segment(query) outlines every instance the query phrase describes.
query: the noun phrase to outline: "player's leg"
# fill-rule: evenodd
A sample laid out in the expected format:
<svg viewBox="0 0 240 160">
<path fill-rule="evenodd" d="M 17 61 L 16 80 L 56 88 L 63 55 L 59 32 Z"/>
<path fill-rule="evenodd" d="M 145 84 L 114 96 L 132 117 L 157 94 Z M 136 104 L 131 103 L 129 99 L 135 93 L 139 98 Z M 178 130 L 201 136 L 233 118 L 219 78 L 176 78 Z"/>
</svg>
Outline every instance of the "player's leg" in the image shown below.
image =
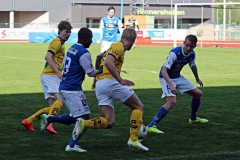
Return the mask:
<svg viewBox="0 0 240 160">
<path fill-rule="evenodd" d="M 200 90 L 193 84 L 190 81 L 183 77 L 180 77 L 178 88 L 178 90 L 182 93 L 186 93 L 192 96 L 191 105 L 191 112 L 189 120 L 189 123 L 206 123 L 209 121 L 206 119 L 202 119 L 204 118 L 197 117 L 197 113 L 201 103 L 201 98 L 202 94 L 201 90 Z"/>
<path fill-rule="evenodd" d="M 128 91 L 130 92 L 125 91 L 125 94 L 127 94 L 131 96 L 123 102 L 126 105 L 130 108 L 132 109 L 132 113 L 130 118 L 130 122 L 131 128 L 130 137 L 127 143 L 128 146 L 131 146 L 137 148 L 141 150 L 148 151 L 149 149 L 141 144 L 139 140 L 138 139 L 138 134 L 141 127 L 143 123 L 143 121 L 142 119 L 144 106 L 141 102 L 137 95 L 131 90 L 129 90 L 130 88 L 126 86 L 123 87 L 125 88 L 129 88 Z"/>
<path fill-rule="evenodd" d="M 159 133 L 164 133 L 164 132 L 156 128 L 156 126 L 168 113 L 174 106 L 176 103 L 176 95 L 171 92 L 170 89 L 170 88 L 164 79 L 165 78 L 160 78 L 159 80 L 162 87 L 163 95 L 162 93 L 162 98 L 166 98 L 166 103 L 160 107 L 158 111 L 152 120 L 147 126 L 147 128 L 148 132 Z M 173 85 L 176 87 L 177 83 L 176 85 L 175 81 L 172 81 Z"/>
<path fill-rule="evenodd" d="M 62 108 L 63 103 L 60 96 L 59 91 L 59 89 L 60 81 L 58 77 L 53 75 L 44 75 L 42 76 L 41 77 L 41 83 L 44 84 L 45 88 L 46 88 L 46 92 L 54 97 L 55 99 L 54 103 L 51 105 L 48 114 L 49 116 L 53 116 L 58 114 L 60 110 L 61 106 Z M 47 131 L 52 134 L 58 134 L 53 128 L 52 124 L 49 124 L 46 128 Z"/>
<path fill-rule="evenodd" d="M 138 97 L 130 87 L 122 85 L 117 81 L 114 79 L 103 79 L 105 80 L 101 80 L 99 84 L 99 87 L 102 89 L 99 91 L 105 90 L 105 94 L 110 95 L 110 97 L 111 97 L 119 102 L 124 104 L 128 106 L 128 107 L 132 109 L 132 113 L 130 119 L 130 123 L 131 129 L 130 136 L 129 140 L 127 144 L 130 146 L 132 146 L 145 151 L 148 151 L 148 148 L 142 145 L 138 140 L 138 134 L 141 126 L 143 122 L 142 117 L 143 113 L 143 109 L 144 107 Z M 102 83 L 103 81 L 107 84 L 103 85 L 105 83 Z"/>
<path fill-rule="evenodd" d="M 41 115 L 42 114 L 46 113 L 45 114 L 49 112 L 50 107 L 45 107 L 47 108 L 43 108 L 39 110 L 35 113 L 29 117 L 23 120 L 22 120 L 21 124 L 29 130 L 32 131 L 34 131 L 33 124 L 33 122 L 39 120 Z"/>
<path fill-rule="evenodd" d="M 43 114 L 48 114 L 50 109 L 50 107 L 47 107 L 45 108 L 43 108 L 39 110 L 35 113 L 26 119 L 22 120 L 22 125 L 26 127 L 27 129 L 32 131 L 34 130 L 33 126 L 33 122 L 39 120 L 39 119 L 42 113 Z M 41 84 L 43 89 L 44 95 L 44 97 L 47 101 L 49 105 L 50 106 L 55 102 L 55 98 L 52 94 L 48 93 L 48 89 L 46 81 L 41 77 Z"/>
<path fill-rule="evenodd" d="M 85 152 L 88 150 L 82 149 L 79 145 L 78 147 L 77 143 L 81 137 L 82 137 L 85 132 L 86 132 L 87 128 L 84 128 L 86 129 L 82 129 L 84 130 L 78 135 L 76 139 L 75 138 L 74 140 L 72 135 L 71 137 L 68 144 L 65 149 L 66 152 L 73 152 L 71 151 L 78 152 Z M 82 115 L 80 117 L 76 117 L 75 122 L 79 120 L 78 118 L 85 119 L 83 120 L 88 120 L 89 118 L 89 114 L 86 114 Z M 77 124 L 76 122 L 73 129 L 73 131 L 76 126 Z"/>
<path fill-rule="evenodd" d="M 102 129 L 111 128 L 115 122 L 115 116 L 113 106 L 113 99 L 109 96 L 108 96 L 112 91 L 111 92 L 111 87 L 109 88 L 108 80 L 107 79 L 103 79 L 96 82 L 96 86 L 95 90 L 97 99 L 98 99 L 98 104 L 102 113 L 103 117 L 98 117 L 88 120 L 79 119 L 73 132 L 73 139 L 76 139 L 78 135 L 82 131 L 86 128 L 98 129 Z"/>
</svg>

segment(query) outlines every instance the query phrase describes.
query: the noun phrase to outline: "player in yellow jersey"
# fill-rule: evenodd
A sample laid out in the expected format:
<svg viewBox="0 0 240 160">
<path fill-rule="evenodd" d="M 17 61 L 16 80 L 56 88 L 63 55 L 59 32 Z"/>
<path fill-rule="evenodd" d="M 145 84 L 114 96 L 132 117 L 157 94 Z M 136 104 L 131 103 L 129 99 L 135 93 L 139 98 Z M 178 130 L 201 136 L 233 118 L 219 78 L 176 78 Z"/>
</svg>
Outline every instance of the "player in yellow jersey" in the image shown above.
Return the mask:
<svg viewBox="0 0 240 160">
<path fill-rule="evenodd" d="M 96 96 L 98 100 L 98 104 L 101 111 L 103 117 L 97 117 L 93 119 L 87 120 L 83 120 L 82 118 L 78 118 L 75 127 L 73 131 L 73 139 L 77 139 L 78 135 L 86 128 L 98 129 L 102 128 L 103 129 L 112 128 L 115 123 L 114 103 L 114 99 L 115 100 L 126 105 L 133 110 L 130 119 L 131 130 L 130 137 L 127 143 L 127 145 L 146 151 L 148 151 L 148 148 L 144 146 L 139 142 L 138 137 L 138 133 L 143 122 L 142 118 L 144 105 L 141 102 L 138 97 L 134 92 L 129 86 L 133 86 L 134 84 L 132 81 L 124 79 L 120 75 L 121 69 L 124 59 L 125 51 L 131 49 L 134 43 L 136 38 L 136 34 L 135 30 L 130 28 L 125 28 L 122 34 L 121 41 L 112 44 L 108 50 L 102 54 L 97 57 L 95 69 L 99 70 L 99 74 L 96 77 Z"/>
<path fill-rule="evenodd" d="M 50 115 L 57 115 L 61 108 L 63 104 L 59 93 L 59 89 L 60 81 L 62 77 L 62 63 L 63 59 L 65 56 L 65 48 L 64 44 L 66 40 L 67 41 L 71 34 L 71 30 L 72 28 L 71 24 L 67 21 L 61 21 L 58 25 L 58 36 L 49 44 L 48 49 L 48 50 L 45 57 L 46 63 L 41 75 L 41 82 L 44 93 L 44 96 L 47 101 L 49 105 L 49 107 L 43 108 L 39 110 L 31 116 L 26 119 L 22 120 L 22 125 L 26 127 L 29 131 L 34 131 L 33 125 L 32 123 L 40 118 L 40 115 L 44 113 Z M 59 134 L 53 129 L 52 125 L 50 125 L 45 129 L 47 130 L 52 134 Z"/>
</svg>

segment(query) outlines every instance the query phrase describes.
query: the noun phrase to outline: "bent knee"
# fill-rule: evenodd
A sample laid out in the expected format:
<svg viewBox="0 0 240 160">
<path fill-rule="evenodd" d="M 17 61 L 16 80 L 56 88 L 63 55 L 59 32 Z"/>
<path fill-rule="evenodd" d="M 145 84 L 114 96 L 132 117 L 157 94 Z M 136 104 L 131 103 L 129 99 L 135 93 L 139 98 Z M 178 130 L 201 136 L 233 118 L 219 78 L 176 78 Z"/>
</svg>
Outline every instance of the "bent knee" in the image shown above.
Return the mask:
<svg viewBox="0 0 240 160">
<path fill-rule="evenodd" d="M 198 90 L 195 94 L 193 98 L 196 99 L 200 99 L 202 95 L 202 91 Z"/>
</svg>

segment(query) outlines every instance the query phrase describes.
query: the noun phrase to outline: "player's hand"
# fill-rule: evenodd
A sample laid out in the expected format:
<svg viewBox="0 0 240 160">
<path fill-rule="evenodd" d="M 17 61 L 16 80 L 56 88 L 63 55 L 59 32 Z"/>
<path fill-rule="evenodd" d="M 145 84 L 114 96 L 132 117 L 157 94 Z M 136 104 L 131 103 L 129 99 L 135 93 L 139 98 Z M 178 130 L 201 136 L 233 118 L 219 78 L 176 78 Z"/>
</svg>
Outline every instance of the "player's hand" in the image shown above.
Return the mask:
<svg viewBox="0 0 240 160">
<path fill-rule="evenodd" d="M 178 94 L 175 86 L 173 85 L 171 85 L 170 88 L 171 92 L 176 95 Z"/>
<path fill-rule="evenodd" d="M 99 39 L 100 45 L 102 42 L 102 38 Z"/>
<path fill-rule="evenodd" d="M 203 87 L 203 83 L 199 78 L 197 81 L 196 79 L 196 83 L 197 83 L 202 87 Z"/>
<path fill-rule="evenodd" d="M 59 73 L 56 73 L 59 79 L 62 79 L 62 73 L 58 72 Z"/>
<path fill-rule="evenodd" d="M 120 84 L 130 86 L 134 86 L 135 85 L 134 82 L 127 80 L 122 79 L 120 82 Z"/>
<path fill-rule="evenodd" d="M 96 84 L 96 80 L 95 78 L 92 85 L 92 89 L 95 89 Z"/>
</svg>

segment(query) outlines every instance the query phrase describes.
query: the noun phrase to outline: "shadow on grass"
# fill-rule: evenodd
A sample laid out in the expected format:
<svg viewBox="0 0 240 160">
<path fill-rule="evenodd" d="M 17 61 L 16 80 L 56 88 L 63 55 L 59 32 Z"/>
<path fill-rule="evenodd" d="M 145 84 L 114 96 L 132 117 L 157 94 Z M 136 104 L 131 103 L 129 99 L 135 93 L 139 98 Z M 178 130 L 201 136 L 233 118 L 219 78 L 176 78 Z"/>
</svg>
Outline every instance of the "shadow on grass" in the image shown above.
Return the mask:
<svg viewBox="0 0 240 160">
<path fill-rule="evenodd" d="M 42 107 L 47 107 L 47 103 L 43 99 L 43 93 L 23 94 L 16 94 L 0 95 L 0 106 L 1 119 L 0 124 L 1 128 L 0 137 L 0 159 L 32 159 L 36 160 L 45 159 L 110 159 L 204 159 L 235 159 L 240 158 L 240 154 L 239 150 L 240 146 L 239 142 L 240 136 L 239 116 L 240 110 L 239 106 L 240 102 L 239 91 L 240 93 L 240 86 L 233 86 L 229 87 L 214 87 L 200 88 L 203 92 L 202 102 L 198 115 L 205 118 L 209 119 L 209 123 L 205 125 L 195 124 L 191 126 L 188 122 L 188 118 L 190 114 L 190 106 L 191 98 L 186 94 L 177 96 L 177 104 L 162 121 L 158 124 L 158 128 L 164 131 L 164 134 L 157 134 L 149 133 L 143 143 L 151 150 L 148 152 L 142 152 L 132 148 L 128 148 L 126 144 L 129 136 L 129 119 L 132 111 L 120 103 L 115 103 L 116 124 L 111 130 L 93 130 L 89 129 L 79 142 L 80 146 L 89 151 L 86 153 L 66 153 L 64 150 L 70 138 L 73 126 L 66 126 L 55 123 L 54 127 L 60 135 L 54 136 L 45 131 L 39 132 L 39 121 L 35 122 L 34 125 L 36 131 L 32 132 L 26 130 L 21 124 L 22 119 L 26 118 Z M 135 89 L 135 91 L 145 106 L 143 118 L 145 126 L 149 123 L 158 110 L 160 106 L 165 103 L 165 99 L 160 99 L 162 91 L 159 88 L 155 89 Z M 85 91 L 91 111 L 91 117 L 100 116 L 100 112 L 97 106 L 97 102 L 94 91 Z M 59 114 L 69 113 L 64 105 Z"/>
</svg>

